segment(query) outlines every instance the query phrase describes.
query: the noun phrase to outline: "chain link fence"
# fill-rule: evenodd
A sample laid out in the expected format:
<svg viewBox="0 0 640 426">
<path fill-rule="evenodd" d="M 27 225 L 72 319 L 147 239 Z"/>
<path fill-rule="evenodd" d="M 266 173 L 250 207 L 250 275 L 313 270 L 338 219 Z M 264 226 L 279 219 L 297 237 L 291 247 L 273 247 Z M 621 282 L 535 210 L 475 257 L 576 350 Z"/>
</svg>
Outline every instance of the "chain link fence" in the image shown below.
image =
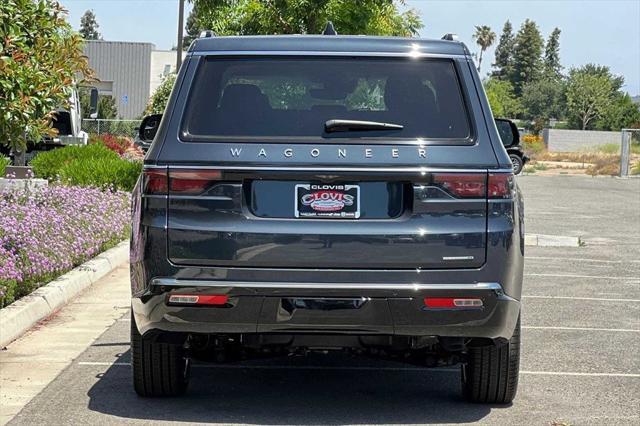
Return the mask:
<svg viewBox="0 0 640 426">
<path fill-rule="evenodd" d="M 82 119 L 82 129 L 89 134 L 110 134 L 120 136 L 125 136 L 133 138 L 136 136 L 137 132 L 136 128 L 140 126 L 140 120 L 108 119 Z"/>
</svg>

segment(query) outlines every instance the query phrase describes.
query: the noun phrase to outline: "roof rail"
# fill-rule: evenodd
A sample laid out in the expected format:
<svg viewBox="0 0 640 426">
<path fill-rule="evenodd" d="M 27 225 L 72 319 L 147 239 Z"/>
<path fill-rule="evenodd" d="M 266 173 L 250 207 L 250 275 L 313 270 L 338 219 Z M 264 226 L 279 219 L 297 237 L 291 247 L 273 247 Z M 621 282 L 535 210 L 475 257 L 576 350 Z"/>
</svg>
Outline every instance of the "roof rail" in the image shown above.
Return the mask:
<svg viewBox="0 0 640 426">
<path fill-rule="evenodd" d="M 322 33 L 322 35 L 338 35 L 338 34 L 331 21 L 328 21 Z"/>
<path fill-rule="evenodd" d="M 457 34 L 451 33 L 447 33 L 440 39 L 450 41 L 458 41 L 459 38 L 458 38 Z"/>
<path fill-rule="evenodd" d="M 210 38 L 215 37 L 215 33 L 211 30 L 204 30 L 200 33 L 199 38 Z"/>
</svg>

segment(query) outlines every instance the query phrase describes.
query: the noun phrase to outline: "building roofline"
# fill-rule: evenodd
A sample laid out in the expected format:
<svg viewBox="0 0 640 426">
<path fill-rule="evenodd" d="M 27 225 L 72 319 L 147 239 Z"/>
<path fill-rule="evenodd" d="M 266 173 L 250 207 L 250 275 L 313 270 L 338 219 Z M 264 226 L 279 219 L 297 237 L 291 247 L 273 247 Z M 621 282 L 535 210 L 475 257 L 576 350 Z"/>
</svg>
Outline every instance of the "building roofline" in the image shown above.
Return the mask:
<svg viewBox="0 0 640 426">
<path fill-rule="evenodd" d="M 155 51 L 155 44 L 150 42 L 130 41 L 125 41 L 103 40 L 84 40 L 84 44 L 89 44 L 93 43 L 100 44 L 104 43 L 105 44 L 131 44 L 146 45 L 150 45 Z"/>
</svg>

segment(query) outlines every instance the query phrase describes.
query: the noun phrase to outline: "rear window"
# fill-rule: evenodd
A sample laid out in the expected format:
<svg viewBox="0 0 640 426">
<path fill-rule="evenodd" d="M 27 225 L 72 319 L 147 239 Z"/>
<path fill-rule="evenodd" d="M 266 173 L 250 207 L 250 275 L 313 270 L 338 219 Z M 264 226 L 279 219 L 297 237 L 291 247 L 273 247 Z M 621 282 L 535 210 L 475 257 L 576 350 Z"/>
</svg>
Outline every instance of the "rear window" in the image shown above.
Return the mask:
<svg viewBox="0 0 640 426">
<path fill-rule="evenodd" d="M 186 113 L 183 120 L 183 139 L 193 141 L 210 141 L 236 139 L 317 141 L 325 138 L 402 139 L 434 139 L 465 140 L 471 137 L 468 116 L 453 61 L 448 60 L 423 60 L 399 58 L 370 59 L 358 58 L 299 58 L 281 57 L 221 58 L 209 57 L 201 63 L 190 91 Z M 339 131 L 327 131 L 326 123 L 331 120 L 351 120 L 393 124 L 396 128 L 343 129 Z"/>
</svg>

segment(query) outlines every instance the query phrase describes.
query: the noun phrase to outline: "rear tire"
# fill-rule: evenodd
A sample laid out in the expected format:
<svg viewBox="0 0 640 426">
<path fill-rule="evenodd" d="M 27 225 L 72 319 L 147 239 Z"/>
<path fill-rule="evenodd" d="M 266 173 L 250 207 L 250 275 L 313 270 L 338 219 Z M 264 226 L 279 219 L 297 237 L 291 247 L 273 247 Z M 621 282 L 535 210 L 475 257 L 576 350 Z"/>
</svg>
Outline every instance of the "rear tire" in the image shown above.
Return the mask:
<svg viewBox="0 0 640 426">
<path fill-rule="evenodd" d="M 466 399 L 472 402 L 502 404 L 511 403 L 517 393 L 520 353 L 520 320 L 519 318 L 512 337 L 507 344 L 476 347 L 469 348 L 467 361 L 463 368 L 462 380 L 463 392 Z"/>
<path fill-rule="evenodd" d="M 185 392 L 189 378 L 189 361 L 185 356 L 185 352 L 182 346 L 174 344 L 160 343 L 142 337 L 139 332 L 133 314 L 131 320 L 131 353 L 134 389 L 139 396 L 146 397 L 177 396 Z"/>
<path fill-rule="evenodd" d="M 513 172 L 516 175 L 520 174 L 524 166 L 523 158 L 516 154 L 510 154 L 509 156 L 512 164 Z"/>
</svg>

